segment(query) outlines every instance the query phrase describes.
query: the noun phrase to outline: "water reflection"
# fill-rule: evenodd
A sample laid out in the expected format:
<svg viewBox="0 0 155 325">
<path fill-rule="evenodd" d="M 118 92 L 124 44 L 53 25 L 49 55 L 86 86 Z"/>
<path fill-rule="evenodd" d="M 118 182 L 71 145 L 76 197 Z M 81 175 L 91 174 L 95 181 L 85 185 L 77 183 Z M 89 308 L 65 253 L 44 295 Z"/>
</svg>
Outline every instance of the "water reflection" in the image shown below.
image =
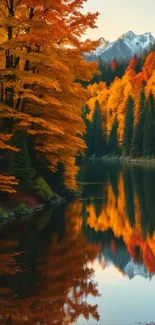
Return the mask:
<svg viewBox="0 0 155 325">
<path fill-rule="evenodd" d="M 20 255 L 14 252 L 14 245 L 10 244 L 14 253 L 8 254 L 4 258 L 4 248 L 3 246 L 1 257 L 1 266 L 2 288 L 7 282 L 7 288 L 9 292 L 3 289 L 1 293 L 0 312 L 0 319 L 7 324 L 62 324 L 67 325 L 76 321 L 81 314 L 87 320 L 90 316 L 97 321 L 99 317 L 96 304 L 88 304 L 87 299 L 88 295 L 95 297 L 99 295 L 96 282 L 94 284 L 94 269 L 87 264 L 95 259 L 99 252 L 100 246 L 88 244 L 87 240 L 81 233 L 81 215 L 80 217 L 81 205 L 80 201 L 72 204 L 67 208 L 64 216 L 62 210 L 59 216 L 55 215 L 42 232 L 34 231 L 34 225 L 30 224 L 26 232 L 24 229 L 4 229 L 3 237 L 9 233 L 9 237 L 18 237 L 17 250 L 24 248 L 24 254 Z M 19 271 L 15 265 L 24 265 L 22 272 L 18 274 Z M 10 280 L 6 279 L 6 273 L 9 274 Z M 3 243 L 7 243 L 7 235 Z M 12 270 L 8 269 L 8 261 Z"/>
<path fill-rule="evenodd" d="M 0 232 L 0 324 L 17 325 L 27 324 L 52 325 L 86 324 L 88 319 L 88 324 L 114 324 L 134 324 L 140 322 L 151 323 L 154 310 L 153 304 L 155 283 L 155 219 L 154 215 L 155 211 L 154 189 L 155 185 L 155 169 L 127 166 L 129 167 L 112 166 L 99 163 L 95 165 L 91 162 L 87 166 L 83 166 L 79 179 L 82 194 L 80 198 L 52 212 L 50 208 L 35 219 L 6 226 Z"/>
<path fill-rule="evenodd" d="M 83 211 L 83 217 L 85 221 L 85 232 L 91 243 L 102 243 L 102 255 L 107 263 L 112 260 L 119 270 L 131 278 L 138 274 L 151 278 L 155 271 L 155 199 L 154 195 L 155 181 L 155 171 L 148 168 L 125 166 L 122 171 L 118 169 L 117 173 L 113 173 L 113 167 L 111 171 L 107 171 L 106 175 L 107 179 L 103 175 L 103 184 L 93 185 L 85 184 L 84 190 Z M 102 172 L 100 180 L 101 183 L 102 176 Z"/>
<path fill-rule="evenodd" d="M 12 303 L 16 298 L 16 296 L 13 289 L 14 283 L 12 280 L 14 276 L 20 272 L 22 272 L 22 265 L 18 262 L 18 258 L 22 253 L 17 250 L 18 242 L 14 240 L 2 240 L 1 238 L 0 243 L 0 307 L 0 321 L 7 320 L 9 321 L 10 317 L 10 313 L 9 312 L 10 308 L 12 308 Z"/>
</svg>

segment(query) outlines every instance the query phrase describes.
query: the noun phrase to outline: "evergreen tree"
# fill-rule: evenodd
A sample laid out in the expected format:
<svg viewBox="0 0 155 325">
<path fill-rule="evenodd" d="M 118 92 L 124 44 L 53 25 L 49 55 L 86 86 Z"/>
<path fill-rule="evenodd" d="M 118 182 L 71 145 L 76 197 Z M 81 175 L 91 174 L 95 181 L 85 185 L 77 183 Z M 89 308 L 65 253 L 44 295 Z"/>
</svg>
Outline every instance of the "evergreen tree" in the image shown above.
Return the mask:
<svg viewBox="0 0 155 325">
<path fill-rule="evenodd" d="M 116 117 L 113 124 L 111 132 L 109 137 L 108 146 L 108 151 L 109 153 L 113 153 L 115 155 L 119 154 L 120 151 L 119 148 L 117 134 L 118 124 L 117 117 Z"/>
<path fill-rule="evenodd" d="M 87 127 L 86 142 L 87 146 L 86 153 L 88 157 L 91 157 L 94 153 L 94 138 L 93 129 L 93 125 L 88 119 L 87 121 Z"/>
<path fill-rule="evenodd" d="M 127 104 L 125 119 L 124 137 L 123 142 L 123 155 L 126 156 L 130 156 L 130 152 L 132 139 L 133 134 L 134 120 L 134 102 L 131 96 L 129 96 Z"/>
<path fill-rule="evenodd" d="M 144 156 L 150 158 L 155 156 L 155 126 L 153 120 L 152 122 L 151 108 L 149 104 L 145 113 L 144 133 L 143 142 L 143 152 Z"/>
<path fill-rule="evenodd" d="M 148 103 L 150 108 L 152 119 L 152 123 L 154 119 L 155 122 L 155 104 L 154 95 L 153 97 L 152 93 L 149 94 Z"/>
<path fill-rule="evenodd" d="M 93 147 L 92 149 L 93 141 L 93 136 L 92 131 L 93 133 L 93 128 L 92 123 L 88 120 L 87 116 L 89 112 L 89 108 L 87 104 L 83 109 L 83 113 L 82 116 L 86 126 L 86 131 L 83 138 L 86 143 L 87 147 L 85 153 L 87 157 L 88 157 L 92 156 L 93 152 Z"/>
<path fill-rule="evenodd" d="M 143 134 L 144 130 L 145 112 L 145 96 L 144 91 L 141 92 L 140 101 L 140 109 L 139 107 L 140 112 L 138 124 L 135 126 L 132 139 L 131 148 L 131 157 L 135 158 L 136 157 L 141 157 L 143 154 Z"/>
<path fill-rule="evenodd" d="M 108 86 L 113 82 L 116 77 L 121 78 L 122 78 L 125 73 L 126 69 L 128 65 L 128 60 L 126 61 L 116 61 L 116 59 L 113 60 L 117 62 L 115 70 L 111 65 L 111 62 L 107 62 L 100 58 L 98 60 L 98 68 L 100 72 L 100 74 L 95 74 L 91 80 L 91 82 L 82 82 L 82 85 L 86 86 L 91 83 L 92 84 L 96 83 L 100 83 L 101 81 L 106 82 L 107 86 Z"/>
<path fill-rule="evenodd" d="M 142 71 L 143 63 L 144 65 L 144 60 L 142 56 L 140 56 L 137 62 L 134 71 L 135 69 L 136 74 L 137 74 Z"/>
<path fill-rule="evenodd" d="M 28 150 L 27 140 L 27 136 L 25 133 L 21 132 L 18 131 L 14 137 L 13 141 L 13 145 L 14 145 L 20 149 L 21 150 L 17 153 L 12 155 L 11 163 L 14 174 L 15 175 L 17 179 L 19 179 L 21 184 L 26 185 L 30 185 L 31 181 L 35 178 L 35 175 L 36 173 L 34 169 L 31 165 L 31 161 L 30 156 Z"/>
<path fill-rule="evenodd" d="M 92 137 L 93 135 L 92 142 L 92 148 L 93 154 L 97 155 L 95 156 L 100 156 L 106 154 L 107 150 L 107 147 L 104 135 L 103 134 L 102 124 L 101 119 L 100 107 L 98 101 L 96 101 L 96 104 L 93 118 L 92 125 Z"/>
</svg>

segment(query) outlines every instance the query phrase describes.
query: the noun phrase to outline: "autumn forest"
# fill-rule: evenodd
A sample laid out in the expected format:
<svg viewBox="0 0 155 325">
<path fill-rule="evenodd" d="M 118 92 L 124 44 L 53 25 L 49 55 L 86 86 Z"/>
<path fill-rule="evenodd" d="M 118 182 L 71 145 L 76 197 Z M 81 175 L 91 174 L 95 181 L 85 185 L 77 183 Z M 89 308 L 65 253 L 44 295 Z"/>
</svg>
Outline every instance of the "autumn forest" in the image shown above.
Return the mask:
<svg viewBox="0 0 155 325">
<path fill-rule="evenodd" d="M 155 87 L 154 83 L 155 77 L 155 52 L 152 47 L 149 51 L 139 56 L 135 55 L 129 62 L 120 62 L 114 59 L 111 63 L 100 62 L 99 66 L 100 74 L 93 77 L 90 86 L 88 84 L 89 98 L 83 112 L 87 127 L 87 133 L 85 137 L 88 146 L 87 151 L 88 156 L 94 155 L 99 157 L 105 155 L 120 156 L 134 158 L 151 159 L 155 157 L 155 150 L 154 146 L 155 136 L 155 122 L 154 118 L 155 98 Z"/>
<path fill-rule="evenodd" d="M 48 185 L 41 171 L 46 169 L 51 173 L 58 173 L 64 186 L 72 190 L 76 188 L 76 175 L 78 168 L 76 164 L 76 157 L 83 154 L 86 146 L 83 137 L 85 126 L 82 116 L 82 108 L 85 104 L 88 97 L 88 91 L 80 83 L 89 81 L 97 70 L 97 64 L 87 63 L 83 60 L 82 53 L 94 49 L 98 43 L 89 41 L 81 42 L 81 36 L 88 28 L 95 28 L 95 23 L 98 13 L 92 14 L 82 14 L 81 10 L 84 0 L 65 1 L 59 0 L 53 1 L 38 0 L 2 0 L 0 4 L 0 124 L 1 128 L 0 139 L 0 188 L 1 192 L 13 193 L 20 186 L 37 189 L 42 186 L 49 190 Z"/>
<path fill-rule="evenodd" d="M 0 0 L 0 325 L 66 325 L 101 324 L 155 324 L 154 311 L 155 265 L 155 202 L 154 198 L 155 168 L 155 39 L 150 32 L 138 36 L 131 31 L 124 34 L 114 42 L 106 41 L 103 37 L 95 41 L 94 34 L 102 21 L 101 15 L 93 10 L 92 0 Z M 105 45 L 104 52 L 123 42 L 126 34 L 130 39 L 134 36 L 134 45 L 138 47 L 135 38 L 142 39 L 142 45 L 151 38 L 154 42 L 148 42 L 146 48 L 125 58 L 115 56 L 111 59 L 94 54 Z M 92 31 L 92 39 L 86 37 Z"/>
<path fill-rule="evenodd" d="M 57 182 L 64 189 L 75 190 L 77 187 L 76 178 L 79 167 L 77 162 L 78 156 L 101 157 L 105 155 L 124 156 L 135 158 L 154 158 L 155 152 L 153 143 L 155 138 L 154 113 L 154 105 L 155 89 L 154 85 L 155 55 L 153 48 L 140 56 L 135 55 L 130 61 L 119 61 L 115 59 L 111 62 L 89 62 L 84 60 L 83 53 L 93 51 L 99 42 L 87 40 L 83 42 L 81 38 L 88 28 L 94 28 L 98 13 L 90 14 L 83 14 L 81 10 L 85 0 L 48 2 L 44 0 L 37 1 L 31 0 L 2 0 L 0 6 L 0 123 L 1 127 L 0 140 L 0 193 L 13 193 L 24 187 L 45 199 L 52 197 L 53 184 Z"/>
</svg>

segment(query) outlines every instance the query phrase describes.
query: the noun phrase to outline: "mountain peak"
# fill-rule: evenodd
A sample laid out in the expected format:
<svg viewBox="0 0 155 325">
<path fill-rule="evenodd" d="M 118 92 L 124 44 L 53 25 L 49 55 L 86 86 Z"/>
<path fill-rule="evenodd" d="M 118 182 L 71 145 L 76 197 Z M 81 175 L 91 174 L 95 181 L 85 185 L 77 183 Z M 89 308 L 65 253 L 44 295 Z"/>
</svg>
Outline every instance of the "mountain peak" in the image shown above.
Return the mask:
<svg viewBox="0 0 155 325">
<path fill-rule="evenodd" d="M 109 43 L 109 41 L 106 41 L 105 38 L 101 37 L 99 40 L 100 44 L 97 48 L 95 52 L 95 55 L 99 56 L 102 51 L 106 48 Z"/>
<path fill-rule="evenodd" d="M 129 31 L 126 33 L 125 32 L 125 36 L 130 37 L 135 37 L 137 35 L 132 31 L 131 30 Z"/>
<path fill-rule="evenodd" d="M 120 39 L 124 39 L 126 37 L 133 38 L 137 35 L 132 31 L 131 30 L 127 32 L 122 34 L 121 35 L 118 39 L 119 40 Z"/>
<path fill-rule="evenodd" d="M 146 32 L 143 34 L 141 35 L 146 35 L 147 36 L 148 34 L 149 37 L 153 37 L 151 32 Z"/>
<path fill-rule="evenodd" d="M 155 44 L 155 39 L 152 35 L 151 32 L 146 32 L 143 34 L 139 35 L 130 30 L 129 31 L 121 35 L 116 41 L 112 42 L 106 41 L 102 36 L 100 39 L 100 44 L 96 50 L 97 51 L 94 51 L 92 56 L 88 54 L 89 60 L 95 61 L 99 58 L 106 60 L 111 61 L 115 58 L 118 59 L 129 59 L 135 54 L 140 54 L 146 50 L 149 50 L 150 46 Z"/>
</svg>

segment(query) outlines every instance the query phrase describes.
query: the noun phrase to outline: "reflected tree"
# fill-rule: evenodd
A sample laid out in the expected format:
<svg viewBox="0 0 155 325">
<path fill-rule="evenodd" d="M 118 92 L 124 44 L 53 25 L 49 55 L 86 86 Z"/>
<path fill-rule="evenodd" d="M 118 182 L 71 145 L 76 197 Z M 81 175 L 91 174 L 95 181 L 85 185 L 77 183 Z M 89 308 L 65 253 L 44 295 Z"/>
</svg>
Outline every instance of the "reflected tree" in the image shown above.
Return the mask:
<svg viewBox="0 0 155 325">
<path fill-rule="evenodd" d="M 99 203 L 101 208 L 99 214 L 97 212 L 95 206 L 98 198 L 94 196 L 93 200 L 86 200 L 83 208 L 85 217 L 84 220 L 88 225 L 84 227 L 87 237 L 91 243 L 102 243 L 102 254 L 108 261 L 112 261 L 123 273 L 125 265 L 130 261 L 143 265 L 147 275 L 151 277 L 155 272 L 155 226 L 154 215 L 155 207 L 154 194 L 155 174 L 152 168 L 143 168 L 139 166 L 134 167 L 129 165 L 124 167 L 122 173 L 119 174 L 118 178 L 114 177 L 114 182 L 112 173 L 107 173 L 108 179 L 104 187 L 107 194 L 107 199 L 105 204 L 104 199 Z M 116 170 L 113 166 L 111 170 Z"/>
<path fill-rule="evenodd" d="M 131 170 L 126 166 L 124 166 L 123 176 L 124 182 L 124 186 L 125 200 L 126 214 L 129 219 L 130 222 L 132 226 L 134 226 L 135 220 L 135 214 L 134 197 L 134 190 L 132 181 Z"/>
<path fill-rule="evenodd" d="M 89 265 L 97 256 L 101 247 L 94 245 L 90 245 L 81 233 L 82 225 L 81 214 L 82 204 L 78 201 L 70 204 L 66 210 L 65 221 L 65 231 L 63 237 L 60 237 L 58 233 L 53 234 L 50 239 L 48 246 L 36 260 L 36 281 L 30 296 L 22 297 L 18 296 L 15 291 L 10 292 L 10 296 L 3 294 L 3 308 L 1 312 L 1 319 L 9 322 L 7 323 L 12 325 L 21 324 L 36 324 L 37 322 L 41 325 L 46 324 L 66 325 L 74 323 L 82 315 L 86 320 L 90 317 L 96 320 L 100 320 L 97 308 L 99 306 L 90 304 L 86 301 L 88 296 L 99 297 L 97 285 L 94 281 L 94 269 Z"/>
</svg>

